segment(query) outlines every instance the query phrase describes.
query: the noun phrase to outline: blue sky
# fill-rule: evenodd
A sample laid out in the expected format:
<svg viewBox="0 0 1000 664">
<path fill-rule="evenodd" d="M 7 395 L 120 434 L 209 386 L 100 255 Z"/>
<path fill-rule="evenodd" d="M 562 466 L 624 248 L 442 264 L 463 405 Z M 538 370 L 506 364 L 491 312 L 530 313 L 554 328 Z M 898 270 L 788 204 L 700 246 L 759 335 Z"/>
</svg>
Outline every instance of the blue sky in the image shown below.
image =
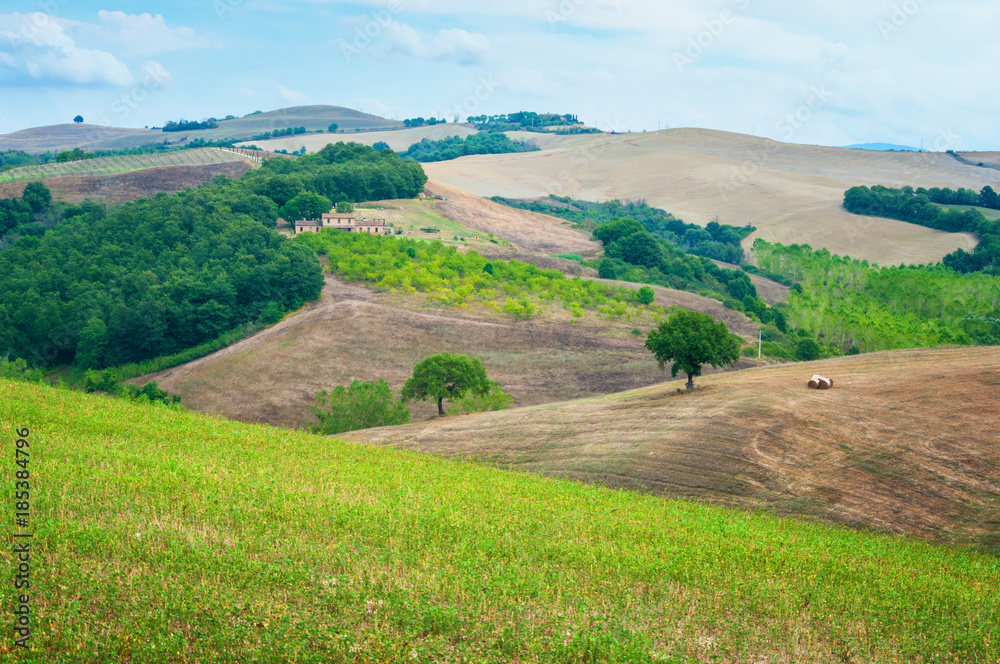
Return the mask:
<svg viewBox="0 0 1000 664">
<path fill-rule="evenodd" d="M 1000 20 L 992 2 L 923 0 L 823 0 L 807 3 L 778 0 L 722 0 L 715 2 L 635 0 L 510 0 L 499 4 L 448 0 L 384 0 L 348 2 L 316 0 L 210 0 L 171 2 L 152 9 L 149 2 L 69 0 L 6 2 L 0 16 L 0 133 L 70 121 L 77 113 L 94 124 L 140 127 L 179 118 L 196 119 L 307 104 L 342 105 L 389 117 L 446 116 L 531 110 L 578 114 L 583 121 L 604 129 L 637 131 L 690 126 L 751 133 L 791 142 L 836 145 L 881 141 L 939 149 L 1000 150 L 1000 95 L 996 92 L 1000 71 Z"/>
</svg>

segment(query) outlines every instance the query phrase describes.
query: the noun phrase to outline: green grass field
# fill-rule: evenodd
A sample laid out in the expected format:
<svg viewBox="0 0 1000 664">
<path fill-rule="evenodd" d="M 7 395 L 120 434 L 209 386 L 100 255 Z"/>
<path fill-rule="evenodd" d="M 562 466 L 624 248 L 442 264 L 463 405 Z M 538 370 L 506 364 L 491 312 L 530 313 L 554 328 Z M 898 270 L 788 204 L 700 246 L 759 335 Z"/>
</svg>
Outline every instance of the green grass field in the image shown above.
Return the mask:
<svg viewBox="0 0 1000 664">
<path fill-rule="evenodd" d="M 972 209 L 978 210 L 980 212 L 988 219 L 1000 219 L 1000 210 L 994 210 L 994 209 L 977 206 L 953 205 L 938 205 L 947 210 L 952 209 L 960 211 L 964 211 Z"/>
<path fill-rule="evenodd" d="M 0 381 L 0 420 L 6 447 L 4 539 L 13 534 L 16 429 L 30 427 L 32 652 L 15 653 L 11 627 L 5 628 L 0 650 L 2 661 L 61 662 L 751 662 L 995 662 L 1000 655 L 1000 559 L 878 535 L 501 471 L 483 463 L 463 462 L 356 444 L 29 384 Z"/>
<path fill-rule="evenodd" d="M 186 165 L 201 165 L 223 163 L 242 159 L 232 153 L 212 148 L 194 149 L 152 154 L 105 157 L 78 161 L 25 166 L 0 173 L 0 183 L 32 179 L 38 179 L 71 175 L 113 175 L 151 168 Z"/>
</svg>

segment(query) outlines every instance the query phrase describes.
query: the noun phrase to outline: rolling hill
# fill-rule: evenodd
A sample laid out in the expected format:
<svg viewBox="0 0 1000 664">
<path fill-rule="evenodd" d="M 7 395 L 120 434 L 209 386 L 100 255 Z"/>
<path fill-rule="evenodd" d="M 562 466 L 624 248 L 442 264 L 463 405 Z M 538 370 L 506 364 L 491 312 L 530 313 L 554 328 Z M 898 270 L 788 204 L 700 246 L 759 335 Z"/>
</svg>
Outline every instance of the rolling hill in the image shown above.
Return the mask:
<svg viewBox="0 0 1000 664">
<path fill-rule="evenodd" d="M 985 184 L 1000 185 L 1000 172 L 962 164 L 946 153 L 880 152 L 788 144 L 743 135 L 700 129 L 681 129 L 636 134 L 559 136 L 538 136 L 542 151 L 501 155 L 480 155 L 423 165 L 431 180 L 483 196 L 500 195 L 513 198 L 534 198 L 550 194 L 567 195 L 586 200 L 643 199 L 691 223 L 705 224 L 717 217 L 720 223 L 739 225 L 750 223 L 760 229 L 745 241 L 748 245 L 757 237 L 786 244 L 802 243 L 882 264 L 934 262 L 958 247 L 972 249 L 976 240 L 968 234 L 948 234 L 897 221 L 852 215 L 842 208 L 843 193 L 853 185 L 870 184 L 982 188 Z"/>
<path fill-rule="evenodd" d="M 135 379 L 140 384 L 154 379 L 163 388 L 181 396 L 186 407 L 243 421 L 302 427 L 315 421 L 308 409 L 317 391 L 359 380 L 385 379 L 397 391 L 419 361 L 439 351 L 480 356 L 491 377 L 514 395 L 516 405 L 528 405 L 610 393 L 659 382 L 663 377 L 641 339 L 630 332 L 638 326 L 652 327 L 652 321 L 610 321 L 588 317 L 574 322 L 562 308 L 539 320 L 516 321 L 502 315 L 429 305 L 422 296 L 384 294 L 328 276 L 320 301 L 265 330 L 199 360 Z M 711 313 L 747 339 L 756 338 L 757 325 L 740 313 L 724 308 L 720 302 L 689 293 L 656 287 L 657 306 L 678 305 Z M 437 412 L 429 401 L 412 404 L 413 419 L 428 417 Z M 740 367 L 752 366 L 753 362 L 742 360 Z"/>
<path fill-rule="evenodd" d="M 991 347 L 895 351 L 806 363 L 772 366 L 700 378 L 694 394 L 680 394 L 681 380 L 612 395 L 500 412 L 448 417 L 396 427 L 343 434 L 350 439 L 455 457 L 486 459 L 493 463 L 548 475 L 787 514 L 809 515 L 825 521 L 868 527 L 942 541 L 1000 545 L 1000 449 L 996 444 L 996 423 L 1000 417 L 1000 349 Z M 815 372 L 834 379 L 833 390 L 807 390 L 806 383 Z"/>
<path fill-rule="evenodd" d="M 5 524 L 4 534 L 31 551 L 19 561 L 30 581 L 31 652 L 17 652 L 12 634 L 0 642 L 0 660 L 41 662 L 357 662 L 361 661 L 612 662 L 989 662 L 1000 656 L 1000 563 L 997 558 L 885 536 L 601 488 L 398 451 L 0 379 L 0 429 L 12 456 L 16 439 L 32 491 L 25 525 Z"/>
<path fill-rule="evenodd" d="M 16 149 L 31 153 L 56 152 L 79 147 L 86 150 L 121 149 L 166 141 L 179 145 L 191 139 L 218 140 L 222 139 L 243 140 L 260 133 L 291 127 L 305 127 L 307 132 L 326 131 L 331 123 L 337 123 L 344 131 L 402 128 L 404 123 L 336 106 L 316 105 L 284 108 L 229 120 L 220 120 L 217 128 L 195 131 L 165 132 L 158 130 L 117 128 L 86 124 L 70 124 L 33 128 L 0 136 L 0 150 Z"/>
</svg>

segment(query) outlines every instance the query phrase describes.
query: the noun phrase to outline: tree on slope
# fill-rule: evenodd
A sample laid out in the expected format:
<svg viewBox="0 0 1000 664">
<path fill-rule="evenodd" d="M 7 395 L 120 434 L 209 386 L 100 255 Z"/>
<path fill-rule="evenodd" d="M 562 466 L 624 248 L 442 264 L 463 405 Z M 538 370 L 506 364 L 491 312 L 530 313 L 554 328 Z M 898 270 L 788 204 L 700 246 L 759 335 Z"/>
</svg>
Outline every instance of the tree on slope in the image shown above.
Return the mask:
<svg viewBox="0 0 1000 664">
<path fill-rule="evenodd" d="M 714 367 L 733 365 L 739 358 L 740 343 L 738 337 L 730 333 L 724 322 L 715 320 L 710 315 L 689 310 L 679 309 L 670 314 L 657 329 L 649 332 L 645 345 L 655 356 L 662 370 L 667 362 L 672 362 L 671 376 L 676 376 L 679 371 L 683 371 L 688 375 L 687 390 L 694 389 L 693 377 L 701 375 L 702 364 L 710 364 Z"/>
<path fill-rule="evenodd" d="M 401 399 L 405 402 L 425 399 L 432 397 L 437 399 L 438 414 L 442 416 L 446 413 L 442 405 L 444 399 L 458 399 L 470 392 L 484 397 L 492 387 L 484 368 L 479 359 L 448 353 L 441 353 L 426 358 L 415 366 L 413 376 L 404 383 L 401 392 Z"/>
</svg>

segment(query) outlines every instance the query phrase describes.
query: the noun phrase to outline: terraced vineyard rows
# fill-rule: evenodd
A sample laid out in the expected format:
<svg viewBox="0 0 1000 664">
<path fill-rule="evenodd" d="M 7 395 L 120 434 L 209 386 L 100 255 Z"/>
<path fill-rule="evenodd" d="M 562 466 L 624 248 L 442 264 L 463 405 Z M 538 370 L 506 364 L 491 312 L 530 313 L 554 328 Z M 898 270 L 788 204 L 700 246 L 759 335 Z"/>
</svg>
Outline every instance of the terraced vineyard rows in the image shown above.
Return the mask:
<svg viewBox="0 0 1000 664">
<path fill-rule="evenodd" d="M 0 174 L 0 183 L 31 179 L 37 179 L 64 176 L 97 174 L 106 175 L 115 175 L 145 169 L 169 166 L 202 165 L 225 163 L 240 160 L 244 158 L 231 152 L 213 148 L 205 148 L 153 154 L 132 155 L 97 158 L 81 161 L 53 163 L 20 167 Z"/>
</svg>

